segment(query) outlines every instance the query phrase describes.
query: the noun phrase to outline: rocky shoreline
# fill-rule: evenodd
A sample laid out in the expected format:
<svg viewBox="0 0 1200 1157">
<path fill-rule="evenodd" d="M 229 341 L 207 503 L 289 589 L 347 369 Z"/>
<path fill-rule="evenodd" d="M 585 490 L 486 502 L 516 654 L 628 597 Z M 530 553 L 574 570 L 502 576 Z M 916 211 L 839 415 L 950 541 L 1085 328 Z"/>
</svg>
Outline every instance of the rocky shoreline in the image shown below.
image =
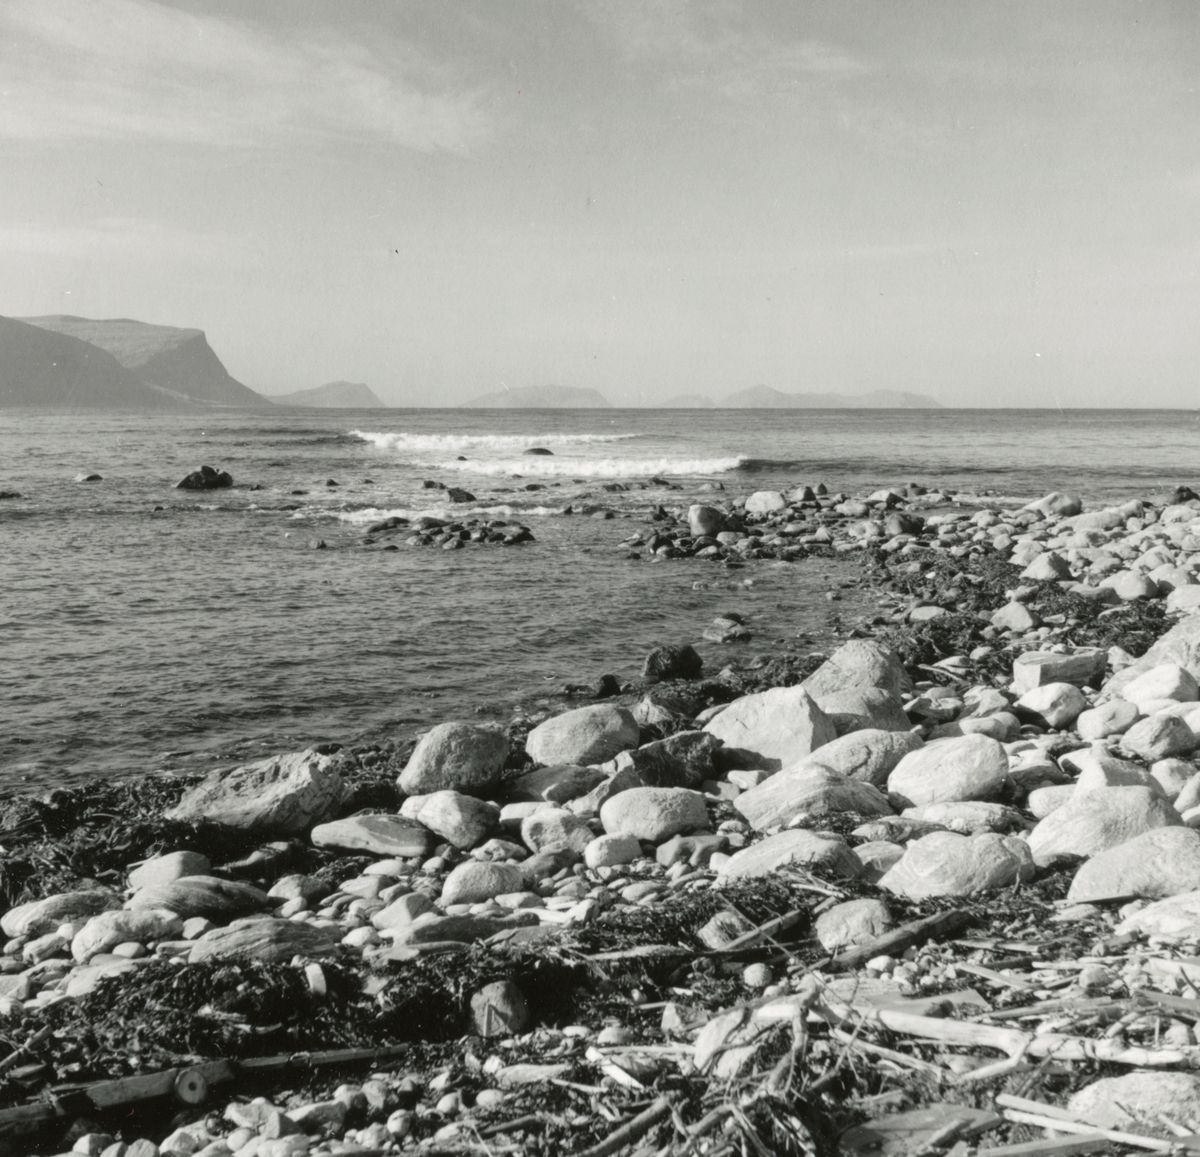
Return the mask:
<svg viewBox="0 0 1200 1157">
<path fill-rule="evenodd" d="M 1054 493 L 1019 510 L 916 487 L 857 499 L 804 488 L 652 514 L 651 526 L 620 549 L 736 566 L 825 555 L 859 561 L 875 607 L 829 656 L 749 658 L 710 676 L 687 643 L 655 648 L 639 684 L 573 688 L 578 703 L 559 713 L 519 714 L 504 728 L 447 720 L 412 744 L 326 745 L 196 777 L 155 777 L 9 801 L 0 812 L 0 1146 L 11 1153 L 273 1157 L 311 1153 L 980 1154 L 1200 1149 L 1200 917 L 1200 584 L 1200 501 L 1192 492 L 1086 513 L 1077 499 Z M 711 627 L 737 657 L 748 634 L 734 616 Z"/>
</svg>

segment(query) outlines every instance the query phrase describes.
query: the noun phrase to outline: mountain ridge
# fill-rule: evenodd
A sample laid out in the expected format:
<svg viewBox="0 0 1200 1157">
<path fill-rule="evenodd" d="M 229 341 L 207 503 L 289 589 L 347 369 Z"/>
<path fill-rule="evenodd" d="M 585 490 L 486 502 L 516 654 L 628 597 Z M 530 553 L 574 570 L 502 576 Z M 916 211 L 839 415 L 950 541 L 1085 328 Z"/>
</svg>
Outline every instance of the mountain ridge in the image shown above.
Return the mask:
<svg viewBox="0 0 1200 1157">
<path fill-rule="evenodd" d="M 319 408 L 359 408 L 380 409 L 389 407 L 365 384 L 338 380 L 314 388 L 276 395 L 263 395 L 271 402 L 277 405 L 296 406 Z"/>
<path fill-rule="evenodd" d="M 595 389 L 549 385 L 521 387 L 480 395 L 461 404 L 461 408 L 611 408 L 611 403 Z"/>
</svg>

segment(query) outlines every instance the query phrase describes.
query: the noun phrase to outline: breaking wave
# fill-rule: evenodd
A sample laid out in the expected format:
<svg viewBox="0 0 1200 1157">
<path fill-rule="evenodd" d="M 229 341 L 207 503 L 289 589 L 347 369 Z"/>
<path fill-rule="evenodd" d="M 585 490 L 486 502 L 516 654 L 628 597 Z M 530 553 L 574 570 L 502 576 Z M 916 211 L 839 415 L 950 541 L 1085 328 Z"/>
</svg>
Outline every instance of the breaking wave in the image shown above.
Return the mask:
<svg viewBox="0 0 1200 1157">
<path fill-rule="evenodd" d="M 707 475 L 724 473 L 741 468 L 746 459 L 739 456 L 703 459 L 679 458 L 628 459 L 622 458 L 593 459 L 570 457 L 522 457 L 518 459 L 501 459 L 465 461 L 445 460 L 430 464 L 444 470 L 483 475 L 519 475 L 525 477 L 593 477 L 600 478 Z"/>
<path fill-rule="evenodd" d="M 529 448 L 549 444 L 582 444 L 615 442 L 634 439 L 645 436 L 637 433 L 607 434 L 476 435 L 432 434 L 415 434 L 404 432 L 368 432 L 356 430 L 350 432 L 350 436 L 372 444 L 381 449 L 392 450 L 423 451 L 437 453 L 471 450 L 508 450 Z"/>
<path fill-rule="evenodd" d="M 463 504 L 451 506 L 442 505 L 425 508 L 370 508 L 353 511 L 336 512 L 334 516 L 340 521 L 355 525 L 366 524 L 393 517 L 398 517 L 413 520 L 423 517 L 430 517 L 459 521 L 468 517 L 544 517 L 562 515 L 562 507 L 535 506 L 525 507 L 510 504 L 482 505 Z"/>
</svg>

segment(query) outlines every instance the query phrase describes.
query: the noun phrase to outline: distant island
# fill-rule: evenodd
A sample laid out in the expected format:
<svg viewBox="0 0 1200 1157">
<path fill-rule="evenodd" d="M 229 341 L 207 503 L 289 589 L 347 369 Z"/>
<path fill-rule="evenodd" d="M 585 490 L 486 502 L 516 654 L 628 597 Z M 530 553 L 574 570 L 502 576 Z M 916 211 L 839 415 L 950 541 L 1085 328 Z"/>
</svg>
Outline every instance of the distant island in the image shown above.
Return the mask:
<svg viewBox="0 0 1200 1157">
<path fill-rule="evenodd" d="M 688 408 L 692 409 L 713 408 L 714 404 L 712 398 L 706 395 L 694 394 L 679 394 L 671 397 L 657 404 L 654 408 Z"/>
<path fill-rule="evenodd" d="M 143 382 L 176 397 L 180 401 L 208 407 L 215 406 L 262 409 L 271 405 L 264 398 L 232 377 L 214 353 L 202 330 L 154 325 L 130 319 L 93 320 L 66 315 L 14 319 L 26 325 L 79 340 L 108 353 L 123 367 Z M 92 393 L 96 405 L 124 406 L 125 402 L 100 400 L 109 396 L 102 383 Z M 55 404 L 46 399 L 33 404 Z"/>
<path fill-rule="evenodd" d="M 549 385 L 543 386 L 522 387 L 486 394 L 463 403 L 466 408 L 512 408 L 533 409 L 566 408 L 611 408 L 611 403 L 594 389 Z"/>
<path fill-rule="evenodd" d="M 366 384 L 343 381 L 335 381 L 313 388 L 280 395 L 265 395 L 269 401 L 279 405 L 320 408 L 360 408 L 381 409 L 387 407 Z"/>
</svg>

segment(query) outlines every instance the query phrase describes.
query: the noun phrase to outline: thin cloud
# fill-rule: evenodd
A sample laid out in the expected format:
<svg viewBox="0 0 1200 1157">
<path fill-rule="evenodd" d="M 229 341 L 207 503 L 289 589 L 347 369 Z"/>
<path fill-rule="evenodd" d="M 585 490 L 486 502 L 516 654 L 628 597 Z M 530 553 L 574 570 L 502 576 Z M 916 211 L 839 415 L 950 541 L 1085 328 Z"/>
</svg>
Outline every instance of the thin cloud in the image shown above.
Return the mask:
<svg viewBox="0 0 1200 1157">
<path fill-rule="evenodd" d="M 69 0 L 7 0 L 0 10 L 0 137 L 21 140 L 159 141 L 240 147 L 269 145 L 296 139 L 351 138 L 427 151 L 465 151 L 488 130 L 476 93 L 457 90 L 409 45 L 392 45 L 386 56 L 330 30 L 274 32 L 248 23 L 176 11 L 147 0 L 97 0 L 82 5 Z"/>
<path fill-rule="evenodd" d="M 232 266 L 244 263 L 246 247 L 239 239 L 220 234 L 174 229 L 155 222 L 126 218 L 106 218 L 86 224 L 69 226 L 0 222 L 0 251 L 10 255 L 18 254 L 88 260 L 96 259 L 174 262 L 184 259 L 195 264 L 214 266 Z"/>
</svg>

